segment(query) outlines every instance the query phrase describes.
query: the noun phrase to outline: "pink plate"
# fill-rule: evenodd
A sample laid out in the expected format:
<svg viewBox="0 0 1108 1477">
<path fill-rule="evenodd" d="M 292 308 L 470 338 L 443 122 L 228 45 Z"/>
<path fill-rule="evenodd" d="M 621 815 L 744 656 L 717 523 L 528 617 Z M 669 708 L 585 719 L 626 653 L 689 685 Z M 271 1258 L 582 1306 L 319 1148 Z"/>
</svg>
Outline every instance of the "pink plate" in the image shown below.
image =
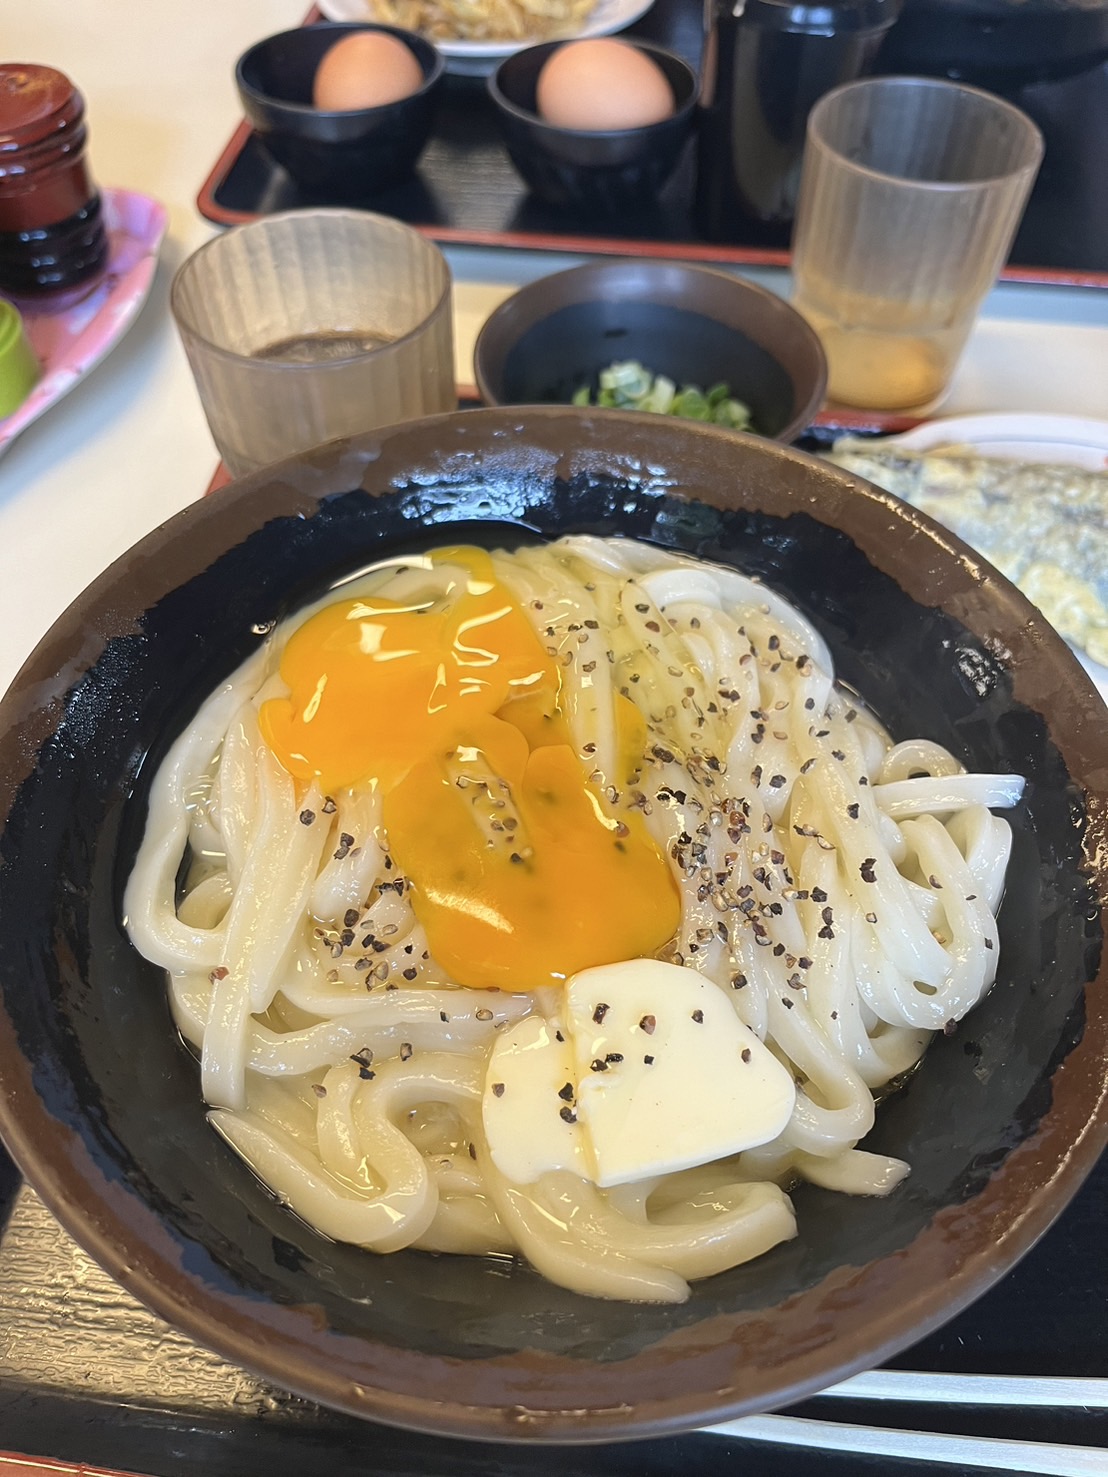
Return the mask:
<svg viewBox="0 0 1108 1477">
<path fill-rule="evenodd" d="M 110 249 L 106 274 L 90 291 L 58 300 L 49 310 L 21 301 L 19 305 L 29 340 L 44 373 L 27 399 L 0 423 L 0 455 L 23 430 L 66 393 L 116 345 L 133 322 L 150 291 L 159 248 L 167 227 L 167 211 L 160 202 L 139 193 L 118 189 L 102 189 L 101 196 Z"/>
</svg>

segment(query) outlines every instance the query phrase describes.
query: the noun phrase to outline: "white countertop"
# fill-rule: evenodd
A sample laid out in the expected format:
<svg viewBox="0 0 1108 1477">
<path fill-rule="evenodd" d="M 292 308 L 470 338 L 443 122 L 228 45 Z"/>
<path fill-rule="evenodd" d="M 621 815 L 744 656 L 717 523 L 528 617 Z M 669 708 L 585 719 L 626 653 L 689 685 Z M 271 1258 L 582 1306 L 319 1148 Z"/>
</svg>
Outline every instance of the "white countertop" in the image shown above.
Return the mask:
<svg viewBox="0 0 1108 1477">
<path fill-rule="evenodd" d="M 29 428 L 0 461 L 0 690 L 7 685 L 34 644 L 75 595 L 111 561 L 150 529 L 203 493 L 218 460 L 168 310 L 168 285 L 178 264 L 214 231 L 195 211 L 196 193 L 240 117 L 233 81 L 234 58 L 255 39 L 300 22 L 307 0 L 190 0 L 190 4 L 134 4 L 132 0 L 35 0 L 0 17 L 0 43 L 5 54 L 57 66 L 69 74 L 85 94 L 90 130 L 90 156 L 96 180 L 154 195 L 169 207 L 169 232 L 150 299 L 128 336 L 70 395 Z M 1108 419 L 1108 291 L 1002 285 L 989 297 L 943 413 L 994 410 L 1054 411 Z M 455 277 L 459 380 L 469 382 L 472 341 L 487 312 L 516 286 L 581 259 L 555 254 L 455 247 L 447 252 Z M 787 295 L 787 272 L 752 268 L 744 274 Z"/>
</svg>

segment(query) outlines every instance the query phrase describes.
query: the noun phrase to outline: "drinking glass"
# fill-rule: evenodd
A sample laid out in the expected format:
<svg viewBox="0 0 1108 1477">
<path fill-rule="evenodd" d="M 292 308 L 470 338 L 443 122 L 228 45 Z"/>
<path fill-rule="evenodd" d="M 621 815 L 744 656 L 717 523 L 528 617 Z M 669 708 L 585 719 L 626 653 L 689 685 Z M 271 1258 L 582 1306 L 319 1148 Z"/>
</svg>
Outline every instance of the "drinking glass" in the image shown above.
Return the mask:
<svg viewBox="0 0 1108 1477">
<path fill-rule="evenodd" d="M 978 89 L 941 80 L 884 76 L 851 83 L 823 96 L 810 113 L 793 245 L 794 304 L 818 332 L 829 359 L 829 399 L 843 404 L 881 410 L 919 410 L 932 407 L 945 391 L 983 299 L 1005 261 L 1042 156 L 1042 138 L 1034 123 L 1011 104 Z"/>
<path fill-rule="evenodd" d="M 236 476 L 329 440 L 455 407 L 451 274 L 439 249 L 411 228 L 387 217 L 347 209 L 314 209 L 273 215 L 215 237 L 184 262 L 172 283 L 171 304 L 212 434 L 227 467 Z"/>
</svg>

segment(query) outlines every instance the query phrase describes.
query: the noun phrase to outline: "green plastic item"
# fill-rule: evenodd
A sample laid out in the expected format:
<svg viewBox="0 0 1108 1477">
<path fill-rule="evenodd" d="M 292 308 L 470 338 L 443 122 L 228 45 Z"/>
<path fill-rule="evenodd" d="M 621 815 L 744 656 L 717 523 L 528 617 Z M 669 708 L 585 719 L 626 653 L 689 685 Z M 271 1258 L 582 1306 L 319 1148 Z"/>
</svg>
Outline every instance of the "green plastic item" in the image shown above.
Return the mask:
<svg viewBox="0 0 1108 1477">
<path fill-rule="evenodd" d="M 0 299 L 0 421 L 12 414 L 27 398 L 40 376 L 40 367 L 28 340 L 20 314 L 10 302 Z"/>
</svg>

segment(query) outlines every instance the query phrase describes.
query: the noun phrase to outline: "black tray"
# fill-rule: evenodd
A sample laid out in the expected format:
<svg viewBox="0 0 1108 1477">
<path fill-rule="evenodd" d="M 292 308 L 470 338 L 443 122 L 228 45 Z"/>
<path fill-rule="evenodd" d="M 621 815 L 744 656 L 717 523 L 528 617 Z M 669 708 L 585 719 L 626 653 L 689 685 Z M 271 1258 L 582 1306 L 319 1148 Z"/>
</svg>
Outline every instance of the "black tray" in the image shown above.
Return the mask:
<svg viewBox="0 0 1108 1477">
<path fill-rule="evenodd" d="M 350 202 L 399 218 L 441 242 L 664 256 L 717 262 L 787 264 L 789 232 L 748 226 L 734 243 L 709 243 L 700 236 L 691 217 L 696 162 L 694 143 L 655 205 L 640 215 L 607 222 L 543 204 L 530 194 L 507 157 L 483 78 L 448 75 L 434 132 L 414 177 L 391 190 Z M 1108 106 L 1108 66 L 1069 84 L 1039 84 L 1016 99 L 1058 115 L 1047 132 L 1047 153 L 1005 275 L 1015 279 L 1108 287 L 1108 191 L 1089 189 L 1089 169 L 1100 163 L 1082 152 L 1084 138 L 1071 115 L 1074 110 L 1094 116 Z M 280 210 L 331 202 L 298 186 L 270 156 L 245 123 L 235 134 L 199 194 L 198 209 L 216 223 L 235 224 Z M 697 66 L 701 47 L 701 9 L 698 0 L 659 0 L 628 32 L 669 47 Z M 1089 149 L 1101 147 L 1094 129 Z"/>
</svg>

